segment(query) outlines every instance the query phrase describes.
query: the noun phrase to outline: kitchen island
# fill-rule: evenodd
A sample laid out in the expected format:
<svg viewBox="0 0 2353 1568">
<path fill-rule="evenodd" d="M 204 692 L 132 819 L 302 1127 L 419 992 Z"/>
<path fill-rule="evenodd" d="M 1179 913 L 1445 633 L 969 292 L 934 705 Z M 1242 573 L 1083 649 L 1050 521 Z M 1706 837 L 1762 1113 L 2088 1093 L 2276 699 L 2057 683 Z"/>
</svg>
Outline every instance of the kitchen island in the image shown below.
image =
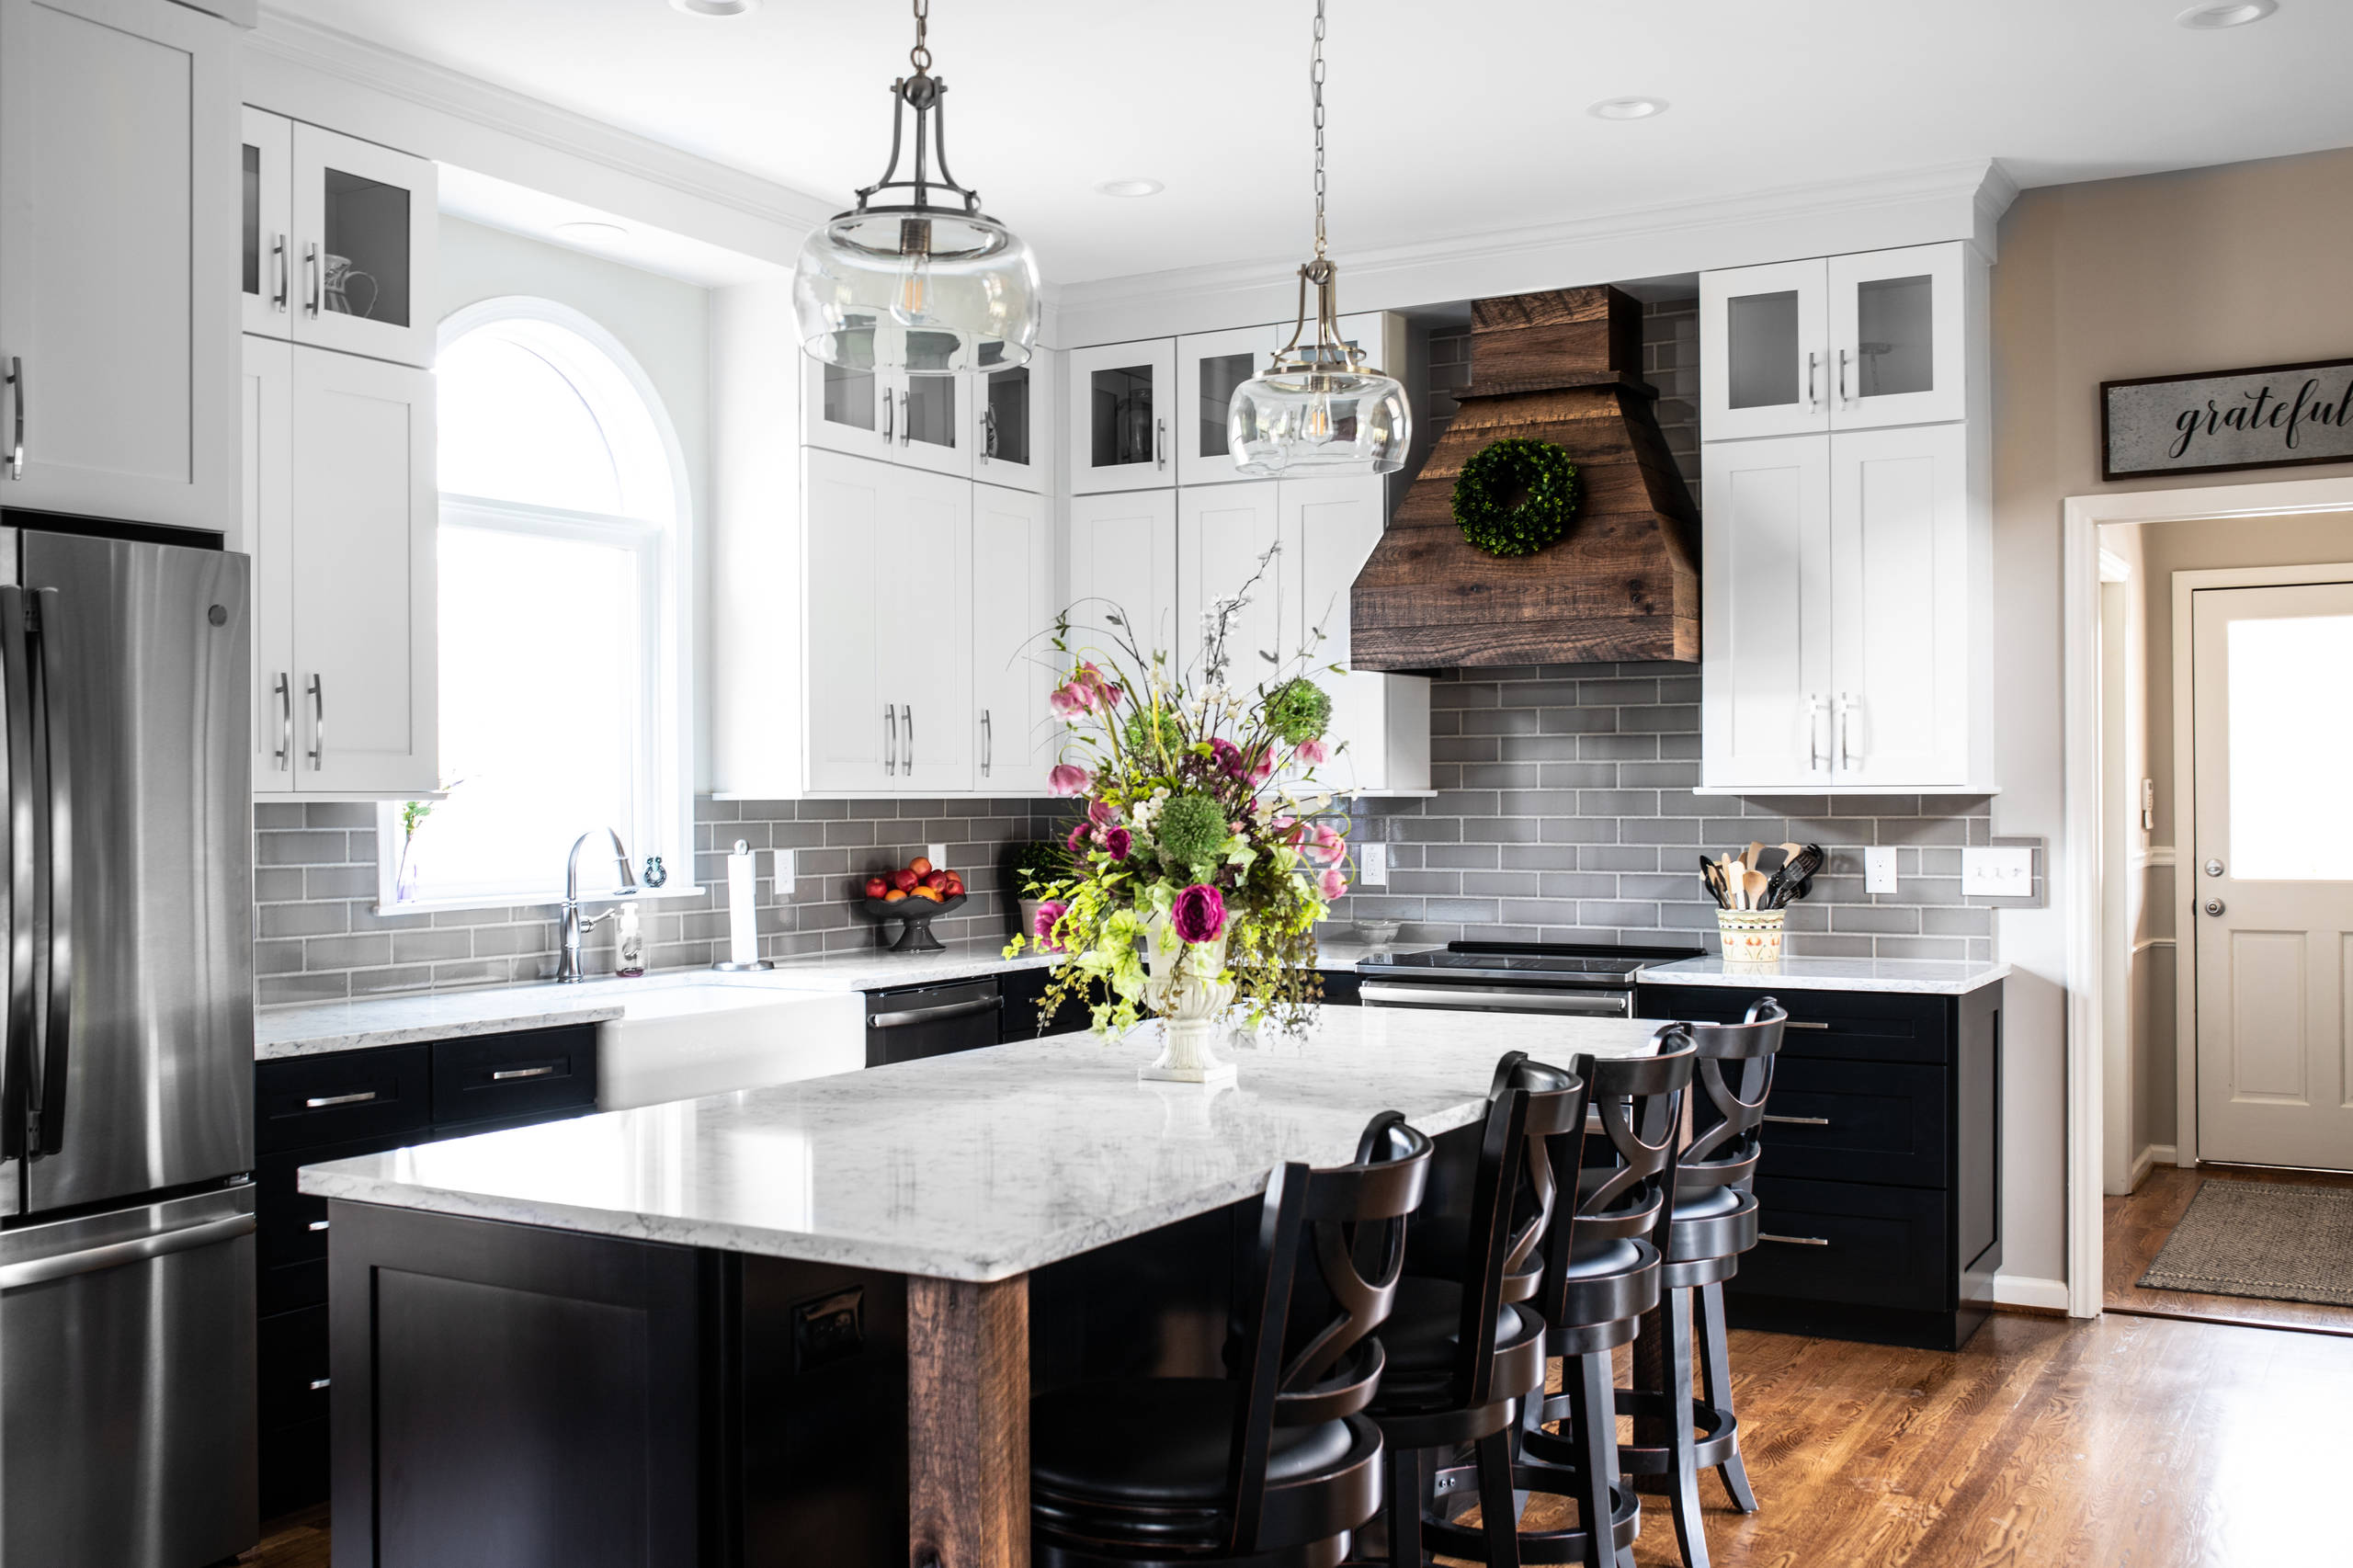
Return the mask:
<svg viewBox="0 0 2353 1568">
<path fill-rule="evenodd" d="M 790 1085 L 421 1146 L 306 1168 L 301 1190 L 330 1199 L 336 1568 L 722 1563 L 782 1561 L 1012 1568 L 1028 1559 L 1028 1404 L 1034 1387 L 1137 1366 L 1214 1373 L 1236 1226 L 1278 1164 L 1345 1164 L 1369 1118 L 1392 1106 L 1434 1138 L 1476 1126 L 1498 1055 L 1518 1049 L 1545 1060 L 1647 1053 L 1654 1025 L 1619 1020 L 1326 1008 L 1308 1034 L 1236 1051 L 1241 1084 L 1223 1093 L 1136 1080 L 1154 1044 L 1067 1035 Z"/>
</svg>

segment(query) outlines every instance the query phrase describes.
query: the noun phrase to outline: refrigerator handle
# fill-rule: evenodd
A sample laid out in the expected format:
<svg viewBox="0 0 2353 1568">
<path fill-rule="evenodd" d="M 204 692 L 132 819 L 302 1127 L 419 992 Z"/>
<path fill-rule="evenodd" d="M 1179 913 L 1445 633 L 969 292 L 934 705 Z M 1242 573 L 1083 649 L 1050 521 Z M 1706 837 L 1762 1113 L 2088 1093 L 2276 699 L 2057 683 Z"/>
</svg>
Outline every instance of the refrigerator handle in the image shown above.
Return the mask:
<svg viewBox="0 0 2353 1568">
<path fill-rule="evenodd" d="M 63 671 L 58 588 L 36 589 L 32 645 L 37 653 L 31 676 L 41 723 L 48 864 L 48 989 L 40 1035 L 42 1059 L 38 1099 L 39 1142 L 31 1152 L 37 1156 L 62 1153 L 72 1019 L 72 992 L 74 964 L 72 925 L 73 862 L 69 713 L 62 694 Z"/>
<path fill-rule="evenodd" d="M 6 799 L 0 805 L 0 843 L 5 843 L 6 871 L 0 877 L 6 905 L 0 915 L 0 971 L 5 971 L 5 1033 L 0 1035 L 0 1158 L 22 1158 L 28 1152 L 33 1005 L 34 805 L 31 791 L 31 724 L 24 589 L 0 585 L 0 707 L 5 722 Z"/>
<path fill-rule="evenodd" d="M 258 1220 L 253 1214 L 242 1213 L 194 1222 L 173 1230 L 46 1257 L 34 1258 L 0 1267 L 0 1292 L 59 1278 L 145 1261 L 256 1233 Z"/>
</svg>

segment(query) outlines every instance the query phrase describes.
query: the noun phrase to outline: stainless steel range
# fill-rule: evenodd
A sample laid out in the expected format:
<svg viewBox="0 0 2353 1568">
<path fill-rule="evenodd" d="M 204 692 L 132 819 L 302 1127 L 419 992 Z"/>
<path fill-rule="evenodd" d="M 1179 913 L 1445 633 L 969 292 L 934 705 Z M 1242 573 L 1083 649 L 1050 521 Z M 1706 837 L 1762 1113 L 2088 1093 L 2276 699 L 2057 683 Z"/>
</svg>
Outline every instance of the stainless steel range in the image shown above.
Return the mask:
<svg viewBox="0 0 2353 1568">
<path fill-rule="evenodd" d="M 1439 950 L 1375 954 L 1358 960 L 1362 1005 L 1372 1006 L 1419 1007 L 1625 1017 L 1633 1017 L 1633 974 L 1642 968 L 1702 955 L 1702 948 L 1454 941 Z"/>
</svg>

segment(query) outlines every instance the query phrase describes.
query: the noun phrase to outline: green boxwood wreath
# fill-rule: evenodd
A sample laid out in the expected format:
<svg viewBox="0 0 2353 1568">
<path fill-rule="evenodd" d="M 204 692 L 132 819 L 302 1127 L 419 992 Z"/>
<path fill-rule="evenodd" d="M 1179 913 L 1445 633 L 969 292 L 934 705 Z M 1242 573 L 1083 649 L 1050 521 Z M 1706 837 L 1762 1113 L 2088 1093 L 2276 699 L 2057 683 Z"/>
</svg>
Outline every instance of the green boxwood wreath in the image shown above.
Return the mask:
<svg viewBox="0 0 2353 1568">
<path fill-rule="evenodd" d="M 1577 469 L 1564 449 L 1552 443 L 1529 438 L 1504 438 L 1492 443 L 1464 461 L 1452 494 L 1452 512 L 1468 543 L 1497 558 L 1530 556 L 1566 534 L 1581 505 L 1582 488 Z"/>
</svg>

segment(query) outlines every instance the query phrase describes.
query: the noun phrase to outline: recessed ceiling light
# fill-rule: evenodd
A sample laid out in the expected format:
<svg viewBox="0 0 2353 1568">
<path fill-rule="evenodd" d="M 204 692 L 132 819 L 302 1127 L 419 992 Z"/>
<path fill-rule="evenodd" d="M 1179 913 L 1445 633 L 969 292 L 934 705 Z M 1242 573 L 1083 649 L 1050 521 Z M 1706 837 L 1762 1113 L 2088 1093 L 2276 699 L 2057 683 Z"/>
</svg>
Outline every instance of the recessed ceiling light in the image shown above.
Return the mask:
<svg viewBox="0 0 2353 1568">
<path fill-rule="evenodd" d="M 1162 192 L 1165 188 L 1163 182 L 1148 178 L 1123 178 L 1099 183 L 1094 187 L 1098 193 L 1114 198 L 1131 199 L 1149 197 Z"/>
<path fill-rule="evenodd" d="M 2246 25 L 2265 18 L 2277 12 L 2277 0 L 2222 0 L 2222 2 L 2193 6 L 2178 14 L 2177 19 L 2178 26 L 2198 30 L 2216 30 Z"/>
<path fill-rule="evenodd" d="M 627 237 L 629 231 L 623 225 L 599 221 L 567 221 L 555 225 L 554 232 L 562 237 L 585 243 L 608 243 Z"/>
<path fill-rule="evenodd" d="M 730 17 L 745 15 L 757 8 L 760 0 L 669 0 L 673 8 L 690 15 L 712 17 Z"/>
<path fill-rule="evenodd" d="M 1632 120 L 1651 118 L 1665 112 L 1670 107 L 1665 100 L 1647 97 L 1628 97 L 1603 100 L 1589 106 L 1587 112 L 1597 118 L 1612 120 Z"/>
</svg>

